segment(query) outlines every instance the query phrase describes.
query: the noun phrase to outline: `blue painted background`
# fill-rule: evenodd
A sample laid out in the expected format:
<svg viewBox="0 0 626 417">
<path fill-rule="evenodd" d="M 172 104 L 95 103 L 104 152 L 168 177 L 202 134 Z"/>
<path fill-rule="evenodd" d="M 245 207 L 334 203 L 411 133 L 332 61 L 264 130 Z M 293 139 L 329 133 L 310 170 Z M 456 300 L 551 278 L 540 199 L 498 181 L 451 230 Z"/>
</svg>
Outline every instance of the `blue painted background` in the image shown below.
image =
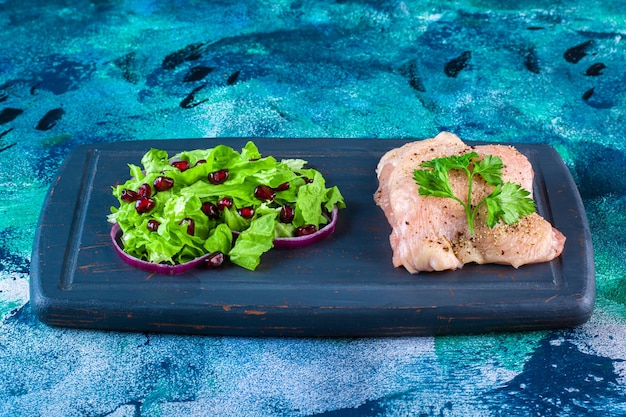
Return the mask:
<svg viewBox="0 0 626 417">
<path fill-rule="evenodd" d="M 231 2 L 120 0 L 82 2 L 1 0 L 0 11 L 0 415 L 5 416 L 368 416 L 589 416 L 626 415 L 626 70 L 626 9 L 621 1 L 582 0 L 549 2 L 535 0 L 391 1 L 241 1 Z M 451 337 L 365 340 L 290 340 L 201 337 L 51 329 L 35 320 L 28 303 L 30 253 L 42 200 L 66 154 L 78 144 L 126 140 L 232 136 L 426 138 L 442 130 L 453 131 L 466 140 L 519 141 L 550 144 L 558 150 L 574 175 L 586 207 L 595 246 L 598 298 L 592 319 L 580 328 L 562 331 Z"/>
</svg>

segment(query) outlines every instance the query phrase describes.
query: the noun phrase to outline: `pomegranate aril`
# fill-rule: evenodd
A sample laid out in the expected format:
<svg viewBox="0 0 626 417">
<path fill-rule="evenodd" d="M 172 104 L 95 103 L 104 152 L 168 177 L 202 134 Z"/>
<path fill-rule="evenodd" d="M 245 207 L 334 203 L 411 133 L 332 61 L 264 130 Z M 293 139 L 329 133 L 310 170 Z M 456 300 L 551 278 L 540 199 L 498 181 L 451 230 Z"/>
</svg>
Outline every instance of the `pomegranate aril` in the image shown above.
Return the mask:
<svg viewBox="0 0 626 417">
<path fill-rule="evenodd" d="M 135 207 L 136 211 L 140 214 L 143 214 L 148 212 L 152 210 L 155 206 L 155 201 L 148 197 L 140 197 L 135 203 Z"/>
<path fill-rule="evenodd" d="M 138 193 L 134 191 L 127 189 L 123 189 L 120 197 L 122 201 L 127 202 L 132 202 L 138 200 L 140 197 Z"/>
<path fill-rule="evenodd" d="M 152 232 L 156 232 L 157 231 L 160 224 L 159 222 L 153 219 L 152 219 L 148 221 L 147 225 L 147 229 Z"/>
<path fill-rule="evenodd" d="M 177 161 L 171 162 L 171 165 L 175 167 L 181 171 L 181 172 L 186 170 L 189 169 L 190 165 L 188 161 L 182 160 Z"/>
<path fill-rule="evenodd" d="M 220 184 L 224 182 L 228 179 L 228 175 L 229 175 L 228 169 L 220 169 L 222 170 L 215 171 L 208 174 L 208 179 L 211 184 L 216 184 L 214 185 Z"/>
<path fill-rule="evenodd" d="M 282 205 L 279 217 L 281 222 L 284 223 L 290 223 L 294 220 L 295 212 L 294 208 L 288 205 Z"/>
<path fill-rule="evenodd" d="M 201 209 L 204 214 L 208 216 L 208 218 L 214 220 L 218 219 L 220 215 L 218 207 L 214 204 L 210 202 L 204 202 L 202 205 Z"/>
<path fill-rule="evenodd" d="M 254 196 L 258 199 L 262 201 L 272 201 L 274 200 L 276 196 L 276 192 L 270 187 L 266 185 L 260 185 L 255 188 L 254 192 Z"/>
<path fill-rule="evenodd" d="M 193 219 L 189 218 L 186 218 L 182 220 L 181 221 L 179 224 L 184 226 L 185 224 L 187 227 L 187 234 L 193 236 L 195 232 L 195 223 Z"/>
<path fill-rule="evenodd" d="M 139 196 L 140 197 L 147 197 L 147 198 L 151 197 L 152 193 L 152 189 L 149 184 L 145 183 L 138 188 L 137 193 Z"/>
<path fill-rule="evenodd" d="M 221 212 L 222 210 L 231 208 L 233 206 L 233 202 L 232 198 L 226 196 L 226 197 L 221 198 L 217 203 L 217 207 Z"/>
<path fill-rule="evenodd" d="M 156 191 L 165 191 L 171 189 L 174 185 L 174 179 L 167 177 L 163 176 L 160 176 L 155 179 L 153 184 Z"/>
<path fill-rule="evenodd" d="M 225 255 L 221 252 L 215 252 L 210 254 L 207 258 L 205 262 L 206 267 L 210 269 L 218 268 L 219 267 L 224 263 L 225 259 Z"/>
<path fill-rule="evenodd" d="M 312 234 L 316 232 L 317 231 L 317 227 L 315 225 L 311 224 L 309 225 L 305 225 L 297 228 L 296 231 L 297 236 L 304 236 Z"/>
<path fill-rule="evenodd" d="M 290 184 L 289 182 L 285 182 L 281 184 L 274 188 L 274 190 L 278 192 L 280 191 L 284 191 L 289 189 L 290 188 Z"/>
<path fill-rule="evenodd" d="M 205 159 L 200 159 L 202 160 L 198 160 L 195 165 L 196 166 L 204 164 L 207 162 Z"/>
<path fill-rule="evenodd" d="M 296 175 L 300 177 L 304 180 L 306 184 L 312 183 L 313 181 L 313 179 L 307 177 L 302 175 L 301 173 L 296 173 Z"/>
<path fill-rule="evenodd" d="M 244 207 L 238 210 L 238 212 L 243 218 L 248 219 L 252 218 L 254 215 L 254 208 L 250 206 L 246 207 Z"/>
</svg>

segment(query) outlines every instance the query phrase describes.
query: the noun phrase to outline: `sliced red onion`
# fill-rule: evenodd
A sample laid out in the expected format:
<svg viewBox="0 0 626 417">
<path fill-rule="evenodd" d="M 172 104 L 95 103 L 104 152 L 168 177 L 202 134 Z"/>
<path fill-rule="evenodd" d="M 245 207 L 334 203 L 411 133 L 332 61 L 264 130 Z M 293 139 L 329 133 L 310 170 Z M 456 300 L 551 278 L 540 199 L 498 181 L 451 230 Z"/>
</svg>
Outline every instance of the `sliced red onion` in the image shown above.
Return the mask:
<svg viewBox="0 0 626 417">
<path fill-rule="evenodd" d="M 292 237 L 283 237 L 275 238 L 273 242 L 274 244 L 274 249 L 297 249 L 306 247 L 316 243 L 324 239 L 334 232 L 337 220 L 338 208 L 335 206 L 329 216 L 325 215 L 329 220 L 329 223 L 324 226 L 314 233 L 307 235 Z M 235 241 L 241 232 L 236 231 L 232 231 Z"/>
<path fill-rule="evenodd" d="M 173 265 L 156 263 L 145 261 L 132 256 L 123 251 L 121 240 L 122 233 L 118 223 L 115 223 L 111 229 L 110 236 L 116 251 L 122 260 L 126 263 L 131 266 L 147 272 L 171 275 L 178 275 L 189 271 L 203 264 L 210 254 L 206 254 L 202 256 L 185 263 Z M 274 249 L 297 249 L 306 247 L 316 243 L 324 239 L 333 233 L 336 226 L 338 214 L 338 208 L 335 206 L 330 214 L 330 222 L 316 232 L 309 235 L 294 237 L 275 238 L 274 243 Z M 238 236 L 239 232 L 232 232 L 235 238 Z"/>
<path fill-rule="evenodd" d="M 130 255 L 123 251 L 121 240 L 122 233 L 118 223 L 115 223 L 111 229 L 110 236 L 116 251 L 122 260 L 129 265 L 138 269 L 148 272 L 169 275 L 177 275 L 185 273 L 201 265 L 211 254 L 207 254 L 202 256 L 181 264 L 172 265 L 159 263 L 155 263 L 142 260 Z"/>
<path fill-rule="evenodd" d="M 296 249 L 305 247 L 316 243 L 326 238 L 334 232 L 336 226 L 338 214 L 338 209 L 336 205 L 330 214 L 330 222 L 322 227 L 314 233 L 307 235 L 295 237 L 286 237 L 276 238 L 274 241 L 274 249 Z"/>
</svg>

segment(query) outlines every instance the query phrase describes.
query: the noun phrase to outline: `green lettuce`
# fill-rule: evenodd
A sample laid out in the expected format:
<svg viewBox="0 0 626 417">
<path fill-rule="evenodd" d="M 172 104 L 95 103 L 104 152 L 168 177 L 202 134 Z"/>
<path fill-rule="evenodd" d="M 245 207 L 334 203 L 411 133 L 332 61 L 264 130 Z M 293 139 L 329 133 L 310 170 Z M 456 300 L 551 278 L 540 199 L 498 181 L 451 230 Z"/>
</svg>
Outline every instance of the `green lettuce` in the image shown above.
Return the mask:
<svg viewBox="0 0 626 417">
<path fill-rule="evenodd" d="M 254 142 L 250 141 L 239 152 L 225 145 L 218 145 L 213 148 L 184 151 L 170 157 L 165 150 L 149 149 L 141 160 L 141 166 L 129 164 L 130 180 L 113 188 L 112 193 L 118 200 L 120 206 L 112 208 L 107 221 L 119 224 L 123 234 L 124 251 L 137 258 L 157 263 L 178 264 L 187 262 L 206 253 L 221 252 L 229 256 L 232 263 L 253 271 L 259 265 L 261 256 L 273 247 L 273 238 L 293 236 L 297 227 L 312 224 L 319 228 L 328 222 L 327 214 L 335 207 L 345 208 L 344 198 L 337 187 L 327 187 L 323 175 L 314 169 L 306 168 L 307 161 L 300 159 L 286 159 L 279 161 L 270 156 L 263 158 Z M 124 190 L 137 191 L 142 184 L 151 184 L 161 175 L 174 179 L 174 186 L 166 191 L 153 192 L 154 208 L 147 213 L 138 213 L 133 202 L 124 202 L 121 197 Z M 211 219 L 200 210 L 204 202 L 216 204 L 224 196 L 232 198 L 234 206 L 221 212 L 219 219 Z M 276 188 L 286 183 L 290 184 L 288 188 L 277 191 L 274 201 L 262 202 L 254 196 L 254 189 L 260 185 Z M 278 221 L 281 205 L 291 205 L 296 210 L 293 223 L 285 224 Z M 228 179 L 222 184 L 212 184 L 207 180 L 209 173 L 228 168 Z M 250 206 L 255 211 L 251 219 L 243 218 L 236 209 Z M 172 161 L 188 161 L 190 168 L 182 172 L 172 165 Z M 150 220 L 160 223 L 156 231 L 150 231 L 147 226 Z M 188 218 L 194 221 L 194 232 L 191 236 L 187 231 Z M 233 239 L 233 232 L 240 232 L 237 239 Z"/>
</svg>

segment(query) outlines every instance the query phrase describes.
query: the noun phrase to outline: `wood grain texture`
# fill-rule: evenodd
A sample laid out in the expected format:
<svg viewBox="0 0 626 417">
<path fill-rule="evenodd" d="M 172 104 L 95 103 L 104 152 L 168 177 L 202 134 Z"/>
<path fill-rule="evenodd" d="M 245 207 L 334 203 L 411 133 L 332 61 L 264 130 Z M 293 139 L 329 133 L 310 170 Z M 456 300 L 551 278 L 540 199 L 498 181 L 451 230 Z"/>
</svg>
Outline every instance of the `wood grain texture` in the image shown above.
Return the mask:
<svg viewBox="0 0 626 417">
<path fill-rule="evenodd" d="M 382 153 L 406 141 L 367 139 L 253 139 L 263 154 L 283 158 L 302 158 L 325 175 L 328 184 L 340 187 L 349 208 L 340 212 L 336 231 L 331 237 L 312 247 L 295 251 L 271 251 L 263 256 L 259 269 L 253 272 L 232 266 L 216 271 L 198 270 L 179 276 L 161 276 L 133 269 L 121 261 L 112 248 L 106 216 L 115 201 L 110 187 L 128 178 L 127 163 L 137 163 L 150 146 L 165 149 L 171 154 L 184 150 L 212 147 L 220 143 L 239 148 L 248 140 L 223 138 L 124 142 L 77 147 L 65 161 L 44 203 L 34 246 L 31 269 L 31 301 L 38 318 L 49 325 L 68 327 L 200 334 L 258 336 L 319 337 L 428 335 L 545 329 L 576 326 L 588 320 L 595 301 L 595 279 L 591 239 L 585 213 L 572 177 L 556 152 L 546 145 L 515 144 L 529 158 L 536 172 L 534 192 L 539 211 L 568 237 L 563 255 L 552 262 L 515 268 L 496 265 L 466 265 L 462 270 L 414 275 L 392 266 L 388 237 L 390 228 L 372 196 L 378 184 L 374 170 Z"/>
</svg>

